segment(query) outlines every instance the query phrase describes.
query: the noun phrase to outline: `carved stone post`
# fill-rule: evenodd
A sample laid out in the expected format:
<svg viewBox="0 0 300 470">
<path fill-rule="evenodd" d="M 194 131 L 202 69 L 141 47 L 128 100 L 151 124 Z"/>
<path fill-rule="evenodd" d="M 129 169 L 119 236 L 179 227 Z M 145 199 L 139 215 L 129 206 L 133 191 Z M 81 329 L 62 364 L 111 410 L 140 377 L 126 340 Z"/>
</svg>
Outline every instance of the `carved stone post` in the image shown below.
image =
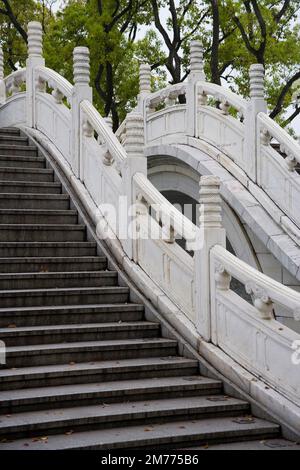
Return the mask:
<svg viewBox="0 0 300 470">
<path fill-rule="evenodd" d="M 207 341 L 211 341 L 211 316 L 210 293 L 210 249 L 217 244 L 226 247 L 226 232 L 222 225 L 222 212 L 220 190 L 220 178 L 213 176 L 202 176 L 200 179 L 200 196 L 199 200 L 200 204 L 200 228 L 198 232 L 197 248 L 195 252 L 194 259 L 195 272 L 194 276 L 195 282 L 195 294 L 196 326 L 201 336 Z"/>
<path fill-rule="evenodd" d="M 140 112 L 144 117 L 144 110 L 145 112 L 144 105 L 145 99 L 151 92 L 151 69 L 150 65 L 146 63 L 142 63 L 141 65 L 140 63 L 139 74 L 139 86 L 138 107 L 138 112 Z"/>
<path fill-rule="evenodd" d="M 250 178 L 255 182 L 259 182 L 259 159 L 260 137 L 258 130 L 257 119 L 257 115 L 261 112 L 267 113 L 267 105 L 264 96 L 264 68 L 262 64 L 251 64 L 249 75 L 250 79 L 250 100 L 245 118 L 245 129 L 244 152 L 244 169 Z"/>
<path fill-rule="evenodd" d="M 127 157 L 123 164 L 122 172 L 123 184 L 123 193 L 125 197 L 126 207 L 122 208 L 121 212 L 122 216 L 122 220 L 120 224 L 120 230 L 122 233 L 122 243 L 125 251 L 129 258 L 136 260 L 136 244 L 135 207 L 137 197 L 133 182 L 133 177 L 138 171 L 146 175 L 147 173 L 147 161 L 144 155 L 144 121 L 143 117 L 140 113 L 133 111 L 127 116 L 126 123 L 126 137 L 124 143 L 124 147 L 127 153 Z"/>
<path fill-rule="evenodd" d="M 36 106 L 35 99 L 36 86 L 34 69 L 39 66 L 45 66 L 45 61 L 43 57 L 43 32 L 41 23 L 34 21 L 28 24 L 28 58 L 26 62 L 26 102 L 27 124 L 28 126 L 33 128 L 36 126 L 35 117 L 35 110 Z"/>
<path fill-rule="evenodd" d="M 147 96 L 151 93 L 151 69 L 150 65 L 146 63 L 141 63 L 139 70 L 139 90 L 137 110 L 142 116 L 144 121 L 144 129 L 145 141 L 147 141 L 146 128 L 146 123 L 147 113 L 150 111 L 146 105 L 146 100 Z"/>
<path fill-rule="evenodd" d="M 187 112 L 187 135 L 194 137 L 196 133 L 196 129 L 197 115 L 196 116 L 197 108 L 197 87 L 196 85 L 198 81 L 205 81 L 205 77 L 203 59 L 203 50 L 202 43 L 198 41 L 192 41 L 190 48 L 190 72 L 187 84 L 186 100 Z"/>
<path fill-rule="evenodd" d="M 6 89 L 4 79 L 4 65 L 3 50 L 1 46 L 0 47 L 0 105 L 5 103 L 6 99 Z"/>
<path fill-rule="evenodd" d="M 72 100 L 72 169 L 75 175 L 81 179 L 83 178 L 83 166 L 81 145 L 82 133 L 80 110 L 80 103 L 84 100 L 92 101 L 92 89 L 90 86 L 90 68 L 89 49 L 86 47 L 76 47 L 73 52 L 73 66 L 74 84 Z"/>
</svg>

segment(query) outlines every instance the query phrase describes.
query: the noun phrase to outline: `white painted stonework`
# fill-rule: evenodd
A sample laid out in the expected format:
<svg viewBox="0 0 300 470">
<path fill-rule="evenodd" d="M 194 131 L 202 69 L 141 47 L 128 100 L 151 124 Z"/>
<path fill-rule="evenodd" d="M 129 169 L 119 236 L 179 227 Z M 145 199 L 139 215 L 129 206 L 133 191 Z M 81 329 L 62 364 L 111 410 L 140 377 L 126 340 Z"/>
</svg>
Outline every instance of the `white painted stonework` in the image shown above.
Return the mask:
<svg viewBox="0 0 300 470">
<path fill-rule="evenodd" d="M 26 70 L 20 70 L 5 78 L 0 74 L 0 127 L 16 126 L 21 128 L 49 153 L 62 170 L 97 226 L 98 236 L 103 238 L 122 268 L 164 316 L 211 364 L 220 369 L 236 384 L 245 388 L 296 432 L 300 433 L 299 405 L 300 389 L 300 369 L 295 360 L 295 345 L 300 344 L 300 334 L 274 319 L 274 313 L 280 308 L 288 319 L 300 320 L 300 293 L 297 283 L 300 279 L 300 177 L 295 170 L 300 154 L 300 146 L 266 115 L 266 105 L 263 98 L 263 72 L 259 66 L 253 66 L 250 73 L 251 97 L 245 100 L 223 88 L 206 82 L 201 61 L 201 45 L 193 43 L 189 81 L 151 94 L 149 66 L 141 66 L 141 87 L 137 109 L 130 113 L 115 136 L 110 125 L 93 107 L 91 90 L 89 86 L 89 57 L 87 48 L 76 48 L 74 52 L 74 86 L 45 66 L 42 54 L 42 36 L 40 24 L 34 22 L 29 25 L 29 55 Z M 173 157 L 185 163 L 186 179 L 189 167 L 202 176 L 198 190 L 192 197 L 200 202 L 199 225 L 195 225 L 172 205 L 151 182 L 147 174 L 147 156 Z M 222 205 L 224 217 L 234 245 L 238 245 L 239 233 L 249 240 L 245 261 L 226 251 L 226 234 L 222 224 Z M 231 276 L 241 282 L 253 300 L 251 304 L 231 290 Z M 281 275 L 277 278 L 258 271 L 259 263 L 267 265 L 272 258 L 269 274 L 279 265 Z M 135 205 L 133 214 L 126 213 L 119 204 L 122 198 Z M 185 95 L 187 104 L 177 104 L 180 95 Z M 176 235 L 184 239 L 183 247 L 176 243 Z M 115 210 L 114 215 L 106 210 L 108 203 Z M 253 379 L 257 381 L 257 387 L 249 386 Z M 238 220 L 238 228 L 233 230 L 234 220 Z M 251 244 L 259 247 L 251 254 Z M 153 204 L 156 208 L 153 213 L 148 211 Z M 297 289 L 288 288 L 284 283 L 292 285 Z"/>
</svg>

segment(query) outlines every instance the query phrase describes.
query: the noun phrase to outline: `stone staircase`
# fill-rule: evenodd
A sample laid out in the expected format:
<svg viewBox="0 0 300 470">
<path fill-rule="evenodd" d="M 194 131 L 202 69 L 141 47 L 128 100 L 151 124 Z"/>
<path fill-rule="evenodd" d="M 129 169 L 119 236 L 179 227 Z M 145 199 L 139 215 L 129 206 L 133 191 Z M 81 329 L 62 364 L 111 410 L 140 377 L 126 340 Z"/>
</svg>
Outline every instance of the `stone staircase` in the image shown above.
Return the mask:
<svg viewBox="0 0 300 470">
<path fill-rule="evenodd" d="M 78 223 L 77 211 L 70 209 L 70 197 L 62 192 L 62 183 L 55 181 L 54 172 L 39 153 L 17 129 L 1 129 L 0 134 L 0 337 L 7 345 L 7 365 L 0 368 L 0 449 L 68 449 L 167 448 L 235 443 L 247 440 L 247 448 L 259 446 L 262 440 L 275 443 L 280 435 L 280 426 L 251 415 L 250 405 L 245 401 L 224 395 L 221 381 L 199 375 L 198 360 L 179 356 L 177 341 L 161 337 L 160 324 L 145 320 L 143 305 L 130 303 L 128 288 L 119 286 L 117 272 L 107 271 L 107 258 L 98 254 L 96 243 L 87 241 L 87 228 Z"/>
</svg>

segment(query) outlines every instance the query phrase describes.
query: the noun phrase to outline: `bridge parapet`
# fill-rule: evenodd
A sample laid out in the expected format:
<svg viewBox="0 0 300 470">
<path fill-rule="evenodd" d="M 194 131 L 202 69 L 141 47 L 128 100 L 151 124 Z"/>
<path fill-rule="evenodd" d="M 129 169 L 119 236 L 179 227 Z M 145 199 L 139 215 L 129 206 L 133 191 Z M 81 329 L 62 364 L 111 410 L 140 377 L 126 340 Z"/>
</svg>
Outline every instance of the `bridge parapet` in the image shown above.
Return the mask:
<svg viewBox="0 0 300 470">
<path fill-rule="evenodd" d="M 244 99 L 226 88 L 206 81 L 203 70 L 203 59 L 201 44 L 197 43 L 191 47 L 191 72 L 187 82 L 169 86 L 159 91 L 140 96 L 139 107 L 143 114 L 145 125 L 145 142 L 148 147 L 164 144 L 193 144 L 190 138 L 198 139 L 209 144 L 213 150 L 210 155 L 231 171 L 228 158 L 245 174 L 246 178 L 242 178 L 241 183 L 249 181 L 259 188 L 263 189 L 267 195 L 282 211 L 295 227 L 291 232 L 298 233 L 300 226 L 300 177 L 298 173 L 300 161 L 300 144 L 267 115 L 267 106 L 264 95 L 264 67 L 260 64 L 253 64 L 249 70 L 250 86 L 250 99 Z M 291 233 L 285 223 L 283 228 Z"/>
</svg>

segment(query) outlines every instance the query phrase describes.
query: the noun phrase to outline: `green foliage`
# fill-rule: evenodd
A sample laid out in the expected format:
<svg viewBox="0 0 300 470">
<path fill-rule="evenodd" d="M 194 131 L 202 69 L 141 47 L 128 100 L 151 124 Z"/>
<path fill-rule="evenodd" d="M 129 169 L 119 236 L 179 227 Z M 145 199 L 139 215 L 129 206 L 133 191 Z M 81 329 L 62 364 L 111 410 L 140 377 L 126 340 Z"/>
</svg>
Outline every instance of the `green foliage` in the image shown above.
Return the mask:
<svg viewBox="0 0 300 470">
<path fill-rule="evenodd" d="M 249 96 L 249 66 L 258 61 L 265 65 L 267 98 L 270 111 L 276 111 L 274 115 L 280 124 L 286 125 L 290 122 L 285 118 L 295 110 L 290 107 L 296 88 L 300 89 L 299 80 L 293 80 L 299 71 L 300 55 L 299 41 L 300 37 L 300 27 L 297 20 L 300 7 L 300 0 L 285 1 L 281 0 L 224 0 L 216 2 L 209 0 L 152 0 L 65 0 L 55 13 L 51 7 L 52 0 L 10 0 L 10 4 L 19 25 L 25 30 L 28 22 L 34 19 L 41 21 L 45 32 L 44 51 L 47 64 L 72 82 L 72 57 L 74 47 L 85 45 L 89 47 L 91 56 L 91 75 L 95 103 L 102 115 L 112 113 L 115 127 L 135 104 L 138 91 L 138 63 L 147 62 L 152 65 L 152 89 L 156 90 L 165 86 L 167 82 L 181 81 L 189 73 L 189 44 L 192 39 L 202 39 L 205 51 L 205 70 L 209 80 L 213 76 L 212 57 L 215 53 L 221 82 L 245 97 Z M 6 74 L 25 64 L 27 52 L 26 41 L 10 17 L 5 13 L 4 2 L 0 0 L 0 41 L 4 49 Z M 218 5 L 219 41 L 217 49 L 212 45 L 213 19 L 213 4 Z M 157 6 L 162 28 L 158 27 L 155 17 L 154 5 Z M 176 7 L 172 14 L 171 7 L 173 3 Z"/>
</svg>

